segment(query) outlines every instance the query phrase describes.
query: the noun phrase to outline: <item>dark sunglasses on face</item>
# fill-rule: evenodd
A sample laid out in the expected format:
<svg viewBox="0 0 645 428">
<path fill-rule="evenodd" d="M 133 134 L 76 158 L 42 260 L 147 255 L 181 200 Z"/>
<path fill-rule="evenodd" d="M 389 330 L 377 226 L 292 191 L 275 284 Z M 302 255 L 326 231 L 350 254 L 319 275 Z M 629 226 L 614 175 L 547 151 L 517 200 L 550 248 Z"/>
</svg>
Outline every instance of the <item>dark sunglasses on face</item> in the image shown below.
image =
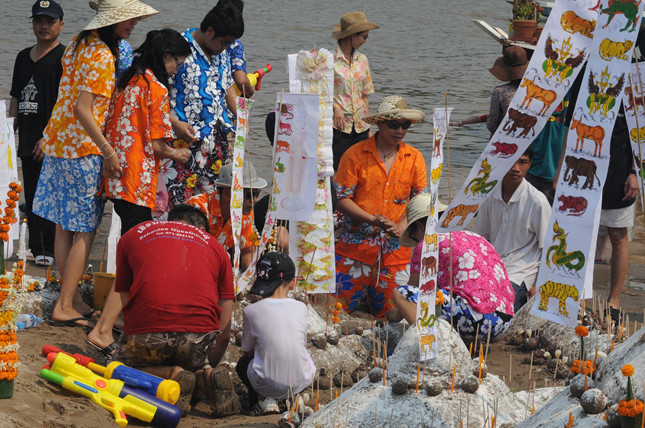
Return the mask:
<svg viewBox="0 0 645 428">
<path fill-rule="evenodd" d="M 389 129 L 396 130 L 400 127 L 404 130 L 405 130 L 409 129 L 412 123 L 411 121 L 407 121 L 403 122 L 396 121 L 392 120 L 394 121 L 385 121 L 386 125 Z"/>
<path fill-rule="evenodd" d="M 368 34 L 359 34 L 357 35 L 361 37 L 365 40 L 369 39 L 368 38 Z"/>
</svg>

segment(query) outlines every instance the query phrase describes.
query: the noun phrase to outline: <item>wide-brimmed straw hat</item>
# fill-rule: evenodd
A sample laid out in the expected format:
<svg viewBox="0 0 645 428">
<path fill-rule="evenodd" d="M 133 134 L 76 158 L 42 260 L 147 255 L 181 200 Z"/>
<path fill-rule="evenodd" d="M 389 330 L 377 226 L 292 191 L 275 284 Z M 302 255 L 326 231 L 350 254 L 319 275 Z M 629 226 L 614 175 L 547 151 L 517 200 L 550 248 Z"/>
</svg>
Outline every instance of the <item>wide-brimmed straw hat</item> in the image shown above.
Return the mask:
<svg viewBox="0 0 645 428">
<path fill-rule="evenodd" d="M 380 28 L 379 25 L 367 20 L 365 13 L 358 11 L 345 13 L 340 19 L 340 23 L 335 26 L 332 33 L 332 38 L 339 40 L 354 34 Z"/>
<path fill-rule="evenodd" d="M 403 97 L 397 96 L 387 96 L 382 99 L 376 114 L 363 118 L 364 121 L 371 124 L 391 120 L 410 120 L 413 124 L 421 121 L 425 118 L 425 114 L 421 111 L 416 109 L 410 109 L 407 102 Z"/>
<path fill-rule="evenodd" d="M 267 185 L 267 181 L 257 175 L 257 172 L 250 160 L 246 160 L 243 169 L 243 188 L 252 188 L 256 189 L 263 188 Z M 221 167 L 219 175 L 214 184 L 219 187 L 231 187 L 232 183 L 233 169 L 233 164 L 229 163 Z"/>
<path fill-rule="evenodd" d="M 504 49 L 503 55 L 496 60 L 493 67 L 488 71 L 501 81 L 510 81 L 522 78 L 527 68 L 529 63 L 526 52 L 523 47 L 515 46 L 509 46 Z"/>
<path fill-rule="evenodd" d="M 138 0 L 99 0 L 98 3 L 94 2 L 90 2 L 90 7 L 98 11 L 96 15 L 83 30 L 92 30 L 105 27 L 134 18 L 144 18 L 158 13 L 158 11 Z M 93 3 L 98 6 L 94 7 Z"/>
<path fill-rule="evenodd" d="M 406 208 L 406 214 L 408 225 L 405 230 L 401 235 L 399 239 L 400 245 L 404 247 L 415 247 L 419 242 L 410 235 L 412 226 L 416 221 L 429 215 L 430 207 L 433 199 L 431 193 L 420 193 L 409 202 Z M 437 199 L 435 208 L 438 213 L 444 211 L 448 207 Z"/>
</svg>

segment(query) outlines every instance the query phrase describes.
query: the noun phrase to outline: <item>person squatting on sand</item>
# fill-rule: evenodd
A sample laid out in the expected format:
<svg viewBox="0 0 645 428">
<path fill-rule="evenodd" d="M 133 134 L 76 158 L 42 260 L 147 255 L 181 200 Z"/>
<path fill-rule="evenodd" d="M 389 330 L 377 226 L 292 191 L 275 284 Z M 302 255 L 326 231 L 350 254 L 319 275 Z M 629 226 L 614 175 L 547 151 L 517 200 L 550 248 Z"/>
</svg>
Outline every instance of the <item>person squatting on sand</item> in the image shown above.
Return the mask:
<svg viewBox="0 0 645 428">
<path fill-rule="evenodd" d="M 21 159 L 27 220 L 29 231 L 29 248 L 35 258 L 36 264 L 50 266 L 54 261 L 55 224 L 33 213 L 32 206 L 44 155 L 43 150 L 43 133 L 55 105 L 62 71 L 61 59 L 65 51 L 65 46 L 59 42 L 58 38 L 64 26 L 63 18 L 64 14 L 60 5 L 54 1 L 44 2 L 38 0 L 32 7 L 32 25 L 37 44 L 21 51 L 17 56 L 14 67 L 12 82 L 9 115 L 17 119 L 14 123 L 14 129 L 19 131 L 19 142 L 17 156 Z"/>
<path fill-rule="evenodd" d="M 451 322 L 462 338 L 474 340 L 478 330 L 480 340 L 485 341 L 489 334 L 493 338 L 500 336 L 509 328 L 514 313 L 513 304 L 515 295 L 502 260 L 491 244 L 478 234 L 468 231 L 457 231 L 450 234 L 438 233 L 439 253 L 437 280 L 437 293 L 444 294 L 444 302 L 441 309 L 441 317 L 447 321 Z M 415 247 L 411 260 L 409 283 L 394 290 L 393 299 L 399 313 L 413 326 L 416 322 L 417 302 L 420 272 L 422 268 L 421 262 L 427 217 L 433 197 L 427 193 L 422 193 L 412 199 L 407 207 L 408 226 L 401 236 L 400 241 L 402 247 Z M 452 253 L 452 282 L 450 276 L 450 253 Z M 449 295 L 452 283 L 452 299 Z"/>
<path fill-rule="evenodd" d="M 277 401 L 298 394 L 312 383 L 316 368 L 307 349 L 307 306 L 303 303 L 288 297 L 288 293 L 296 287 L 296 273 L 294 263 L 288 255 L 280 252 L 268 252 L 260 258 L 256 266 L 257 277 L 249 293 L 259 296 L 263 299 L 246 307 L 243 313 L 243 334 L 241 348 L 243 354 L 237 363 L 236 370 L 240 378 L 248 388 L 249 404 L 254 415 L 280 412 Z"/>
<path fill-rule="evenodd" d="M 67 48 L 63 57 L 63 73 L 57 101 L 44 133 L 43 151 L 45 156 L 33 204 L 33 213 L 56 223 L 55 258 L 62 280 L 61 292 L 51 316 L 51 322 L 60 325 L 88 325 L 87 319 L 82 315 L 89 316 L 93 313 L 77 294 L 78 283 L 81 278 L 92 243 L 103 213 L 103 202 L 97 195 L 101 182 L 101 169 L 106 177 L 118 177 L 122 172 L 114 150 L 102 133 L 108 106 L 115 84 L 115 58 L 118 54 L 117 50 L 118 40 L 128 37 L 136 24 L 142 18 L 158 12 L 154 9 L 136 0 L 129 0 L 124 3 L 106 0 L 101 3 L 98 13 L 79 35 L 74 38 Z"/>
<path fill-rule="evenodd" d="M 410 259 L 411 250 L 399 246 L 399 237 L 407 226 L 405 208 L 408 201 L 426 188 L 427 178 L 425 162 L 421 153 L 416 149 L 406 144 L 402 140 L 411 125 L 424 119 L 425 114 L 419 110 L 409 108 L 405 99 L 399 96 L 387 96 L 380 103 L 377 114 L 364 118 L 367 123 L 376 124 L 379 130 L 368 139 L 350 147 L 341 159 L 335 182 L 338 199 L 338 209 L 345 214 L 339 239 L 336 245 L 336 268 L 337 296 L 345 311 L 352 312 L 365 298 L 371 314 L 379 318 L 384 317 L 393 306 L 391 293 L 398 284 L 406 284 L 408 277 L 406 269 Z"/>
</svg>

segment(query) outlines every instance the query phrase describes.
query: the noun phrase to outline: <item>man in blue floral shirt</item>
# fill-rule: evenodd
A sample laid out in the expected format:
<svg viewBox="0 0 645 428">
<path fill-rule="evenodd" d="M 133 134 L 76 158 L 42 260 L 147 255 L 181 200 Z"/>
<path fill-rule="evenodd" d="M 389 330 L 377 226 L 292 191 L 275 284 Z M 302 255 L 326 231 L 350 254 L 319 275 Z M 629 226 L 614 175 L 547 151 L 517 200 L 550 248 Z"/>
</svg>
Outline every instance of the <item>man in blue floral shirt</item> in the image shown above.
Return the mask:
<svg viewBox="0 0 645 428">
<path fill-rule="evenodd" d="M 225 49 L 244 33 L 244 26 L 242 14 L 243 5 L 240 0 L 220 0 L 216 6 L 207 13 L 199 28 L 190 28 L 182 34 L 191 45 L 192 53 L 179 68 L 177 74 L 172 80 L 171 97 L 172 115 L 171 120 L 177 139 L 173 142 L 174 147 L 189 147 L 191 151 L 191 158 L 183 166 L 173 162 L 166 162 L 163 170 L 171 206 L 179 205 L 193 195 L 214 191 L 214 181 L 227 154 L 227 142 L 226 135 L 234 128 L 226 109 L 226 92 L 233 83 L 229 57 Z"/>
</svg>

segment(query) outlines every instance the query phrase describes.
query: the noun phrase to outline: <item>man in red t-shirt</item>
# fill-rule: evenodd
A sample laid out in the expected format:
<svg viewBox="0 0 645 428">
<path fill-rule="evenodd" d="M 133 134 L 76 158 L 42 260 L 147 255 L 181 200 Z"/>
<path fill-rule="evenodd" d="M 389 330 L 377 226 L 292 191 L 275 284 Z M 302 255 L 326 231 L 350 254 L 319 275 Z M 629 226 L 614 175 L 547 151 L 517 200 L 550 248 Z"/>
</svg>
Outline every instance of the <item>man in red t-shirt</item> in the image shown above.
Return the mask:
<svg viewBox="0 0 645 428">
<path fill-rule="evenodd" d="M 203 376 L 203 387 L 210 397 L 214 395 L 213 389 L 222 389 L 222 385 L 213 385 L 212 369 L 205 370 L 206 363 L 216 368 L 225 353 L 230 337 L 230 325 L 234 294 L 232 271 L 228 255 L 224 249 L 208 231 L 208 218 L 197 208 L 181 205 L 170 211 L 168 222 L 145 222 L 133 228 L 120 238 L 117 249 L 115 290 L 119 296 L 124 318 L 123 333 L 117 342 L 114 359 L 164 378 L 177 380 L 181 387 L 181 395 L 177 404 L 184 414 L 188 411 L 197 376 Z M 239 401 L 231 383 L 224 388 L 230 390 L 228 406 L 239 411 Z"/>
</svg>

